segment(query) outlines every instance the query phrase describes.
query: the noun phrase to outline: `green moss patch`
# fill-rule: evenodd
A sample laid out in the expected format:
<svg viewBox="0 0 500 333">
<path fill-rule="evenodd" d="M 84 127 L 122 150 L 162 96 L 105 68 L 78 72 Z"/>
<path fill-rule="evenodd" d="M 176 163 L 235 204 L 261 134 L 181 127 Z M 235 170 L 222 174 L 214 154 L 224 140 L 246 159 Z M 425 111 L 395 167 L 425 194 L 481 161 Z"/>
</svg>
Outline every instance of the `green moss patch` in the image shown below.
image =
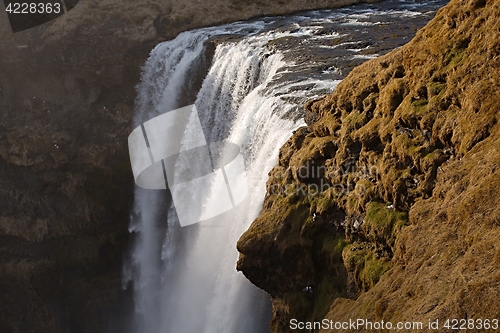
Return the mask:
<svg viewBox="0 0 500 333">
<path fill-rule="evenodd" d="M 342 123 L 344 128 L 347 132 L 351 132 L 360 128 L 365 124 L 367 120 L 365 115 L 358 112 L 359 111 L 354 111 L 343 118 L 343 122 Z"/>
<path fill-rule="evenodd" d="M 423 99 L 419 99 L 412 102 L 411 105 L 415 114 L 420 114 L 420 115 L 425 113 L 427 109 L 428 101 L 429 100 Z"/>
<path fill-rule="evenodd" d="M 396 235 L 403 227 L 409 224 L 408 214 L 405 212 L 396 211 L 390 208 L 385 204 L 377 202 L 373 202 L 368 205 L 364 223 L 361 228 L 368 239 L 384 246 L 388 245 L 388 246 L 392 247 L 394 243 Z"/>
<path fill-rule="evenodd" d="M 380 280 L 381 276 L 391 268 L 391 263 L 385 258 L 378 256 L 374 245 L 367 243 L 354 243 L 345 247 L 342 254 L 346 269 L 352 274 L 357 286 L 360 290 L 358 291 L 366 291 L 370 289 Z"/>
<path fill-rule="evenodd" d="M 457 65 L 463 61 L 466 57 L 467 53 L 467 49 L 470 42 L 470 40 L 463 40 L 465 41 L 461 41 L 454 44 L 450 47 L 450 51 L 445 54 L 444 57 L 443 62 L 443 66 L 448 67 L 453 67 Z"/>
<path fill-rule="evenodd" d="M 430 98 L 435 97 L 441 97 L 446 90 L 447 86 L 446 83 L 432 81 L 427 84 L 428 94 L 428 95 Z"/>
</svg>

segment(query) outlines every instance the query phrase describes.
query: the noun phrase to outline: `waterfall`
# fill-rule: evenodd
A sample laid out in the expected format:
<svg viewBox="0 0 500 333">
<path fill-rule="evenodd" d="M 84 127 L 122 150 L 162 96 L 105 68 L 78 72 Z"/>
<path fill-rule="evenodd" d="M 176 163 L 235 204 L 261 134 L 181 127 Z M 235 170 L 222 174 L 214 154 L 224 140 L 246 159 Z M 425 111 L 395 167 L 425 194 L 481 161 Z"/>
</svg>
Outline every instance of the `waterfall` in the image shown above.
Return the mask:
<svg viewBox="0 0 500 333">
<path fill-rule="evenodd" d="M 216 47 L 212 65 L 196 97 L 195 102 L 207 142 L 230 142 L 239 145 L 245 158 L 249 191 L 246 200 L 230 212 L 196 225 L 180 228 L 174 205 L 162 191 L 136 189 L 134 210 L 130 230 L 137 235 L 131 262 L 126 268 L 125 280 L 133 280 L 137 321 L 136 331 L 142 333 L 175 332 L 195 333 L 204 332 L 210 333 L 231 332 L 251 333 L 268 331 L 270 312 L 268 296 L 249 283 L 235 268 L 238 254 L 234 245 L 259 212 L 264 198 L 267 174 L 276 162 L 279 148 L 284 144 L 294 129 L 302 125 L 302 121 L 283 118 L 294 106 L 273 95 L 266 86 L 279 76 L 278 71 L 286 65 L 279 53 L 271 54 L 265 46 L 271 35 L 263 34 L 256 36 L 248 34 L 238 42 L 221 43 Z M 179 107 L 180 95 L 189 82 L 190 76 L 203 54 L 205 44 L 210 36 L 262 29 L 262 22 L 251 24 L 235 24 L 218 28 L 209 28 L 181 34 L 175 40 L 161 44 L 153 50 L 143 70 L 142 82 L 138 89 L 138 96 L 134 125 L 138 126 L 151 118 Z"/>
<path fill-rule="evenodd" d="M 195 104 L 206 141 L 238 144 L 245 161 L 248 195 L 243 202 L 230 211 L 197 224 L 182 228 L 169 191 L 136 189 L 130 228 L 135 237 L 130 259 L 125 263 L 123 277 L 124 287 L 134 283 L 135 325 L 128 333 L 254 333 L 269 332 L 270 306 L 268 296 L 248 282 L 235 268 L 238 255 L 235 247 L 239 237 L 259 214 L 265 195 L 268 173 L 277 161 L 279 150 L 297 127 L 304 126 L 302 106 L 306 101 L 332 91 L 353 65 L 387 51 L 405 42 L 407 35 L 395 36 L 389 23 L 422 26 L 442 1 L 434 0 L 432 7 L 423 7 L 413 0 L 402 2 L 388 0 L 386 10 L 371 5 L 338 11 L 314 11 L 301 16 L 257 20 L 201 29 L 182 33 L 174 40 L 159 44 L 151 53 L 143 69 L 133 124 L 134 128 L 157 116 L 189 104 Z M 211 66 L 203 66 L 207 53 L 207 45 L 215 36 L 217 41 Z M 180 169 L 192 167 L 193 161 L 179 161 L 177 165 Z M 217 188 L 209 186 L 209 197 L 217 199 Z M 365 43 L 371 33 L 379 43 Z M 190 139 L 186 131 L 184 140 Z"/>
</svg>

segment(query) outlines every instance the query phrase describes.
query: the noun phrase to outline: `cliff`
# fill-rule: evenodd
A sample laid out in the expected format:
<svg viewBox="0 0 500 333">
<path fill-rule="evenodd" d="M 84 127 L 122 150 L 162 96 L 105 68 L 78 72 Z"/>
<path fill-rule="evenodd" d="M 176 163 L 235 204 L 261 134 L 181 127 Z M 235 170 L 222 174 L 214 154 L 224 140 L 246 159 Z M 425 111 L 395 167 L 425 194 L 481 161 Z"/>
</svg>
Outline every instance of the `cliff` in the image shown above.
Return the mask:
<svg viewBox="0 0 500 333">
<path fill-rule="evenodd" d="M 139 80 L 140 70 L 150 51 L 157 43 L 174 37 L 181 31 L 265 15 L 286 14 L 305 9 L 334 7 L 362 2 L 358 0 L 262 1 L 228 0 L 196 1 L 171 1 L 81 0 L 75 8 L 58 19 L 32 29 L 13 34 L 2 6 L 0 16 L 0 311 L 0 332 L 124 332 L 132 315 L 130 294 L 121 290 L 121 264 L 129 242 L 128 226 L 134 187 L 128 154 L 127 141 L 134 107 L 135 87 Z"/>
<path fill-rule="evenodd" d="M 440 320 L 442 325 L 448 318 L 467 319 L 497 318 L 500 312 L 498 297 L 500 293 L 500 207 L 500 127 L 498 123 L 500 115 L 500 2 L 493 0 L 452 0 L 425 28 L 421 29 L 410 43 L 382 57 L 369 61 L 354 69 L 332 94 L 306 104 L 306 127 L 300 128 L 281 149 L 278 164 L 270 173 L 263 211 L 237 243 L 240 256 L 238 267 L 253 283 L 267 291 L 272 297 L 274 315 L 272 325 L 274 332 L 288 332 L 291 318 L 305 321 L 326 318 L 337 321 L 361 318 L 388 322 Z"/>
</svg>

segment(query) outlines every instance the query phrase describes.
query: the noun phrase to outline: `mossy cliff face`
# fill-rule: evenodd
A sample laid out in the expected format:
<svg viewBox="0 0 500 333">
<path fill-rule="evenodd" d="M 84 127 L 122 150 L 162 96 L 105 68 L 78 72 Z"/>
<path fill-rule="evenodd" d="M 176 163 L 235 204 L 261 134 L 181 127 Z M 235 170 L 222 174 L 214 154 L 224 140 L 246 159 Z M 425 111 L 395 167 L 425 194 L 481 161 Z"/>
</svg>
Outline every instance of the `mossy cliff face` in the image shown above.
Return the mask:
<svg viewBox="0 0 500 333">
<path fill-rule="evenodd" d="M 240 257 L 237 267 L 254 283 L 271 294 L 274 309 L 273 332 L 288 332 L 290 319 L 309 320 L 328 318 L 335 321 L 362 318 L 390 321 L 422 321 L 452 318 L 496 318 L 500 312 L 500 240 L 500 127 L 498 123 L 500 115 L 500 2 L 490 0 L 453 0 L 408 44 L 380 58 L 367 62 L 353 70 L 331 95 L 309 102 L 306 106 L 306 127 L 297 130 L 281 150 L 278 165 L 271 171 L 263 211 L 238 242 Z"/>
</svg>

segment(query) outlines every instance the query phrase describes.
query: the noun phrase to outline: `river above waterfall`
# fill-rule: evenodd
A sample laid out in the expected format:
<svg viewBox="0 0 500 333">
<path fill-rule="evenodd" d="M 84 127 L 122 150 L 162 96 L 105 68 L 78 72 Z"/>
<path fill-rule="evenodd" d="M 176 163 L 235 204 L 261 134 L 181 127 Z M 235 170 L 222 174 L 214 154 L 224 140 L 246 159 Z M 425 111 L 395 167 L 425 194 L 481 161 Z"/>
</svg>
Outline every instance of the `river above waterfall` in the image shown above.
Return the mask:
<svg viewBox="0 0 500 333">
<path fill-rule="evenodd" d="M 173 40 L 158 45 L 152 52 L 143 69 L 142 82 L 138 87 L 134 128 L 159 115 L 190 104 L 196 104 L 206 142 L 230 142 L 238 145 L 245 160 L 248 185 L 247 199 L 230 212 L 188 227 L 180 227 L 177 211 L 167 191 L 136 189 L 130 229 L 135 235 L 133 250 L 124 267 L 124 286 L 133 285 L 136 319 L 130 333 L 221 333 L 244 333 L 269 332 L 270 302 L 266 294 L 252 285 L 234 268 L 238 255 L 235 246 L 238 239 L 260 212 L 266 191 L 267 174 L 277 161 L 279 150 L 295 129 L 303 125 L 303 105 L 307 100 L 331 93 L 352 68 L 367 60 L 383 54 L 409 41 L 418 29 L 428 22 L 445 1 L 428 1 L 424 3 L 408 0 L 356 6 L 343 9 L 306 12 L 288 17 L 272 17 L 185 32 Z M 217 196 L 217 190 L 213 188 L 210 195 Z M 187 163 L 179 168 L 189 168 Z"/>
</svg>

